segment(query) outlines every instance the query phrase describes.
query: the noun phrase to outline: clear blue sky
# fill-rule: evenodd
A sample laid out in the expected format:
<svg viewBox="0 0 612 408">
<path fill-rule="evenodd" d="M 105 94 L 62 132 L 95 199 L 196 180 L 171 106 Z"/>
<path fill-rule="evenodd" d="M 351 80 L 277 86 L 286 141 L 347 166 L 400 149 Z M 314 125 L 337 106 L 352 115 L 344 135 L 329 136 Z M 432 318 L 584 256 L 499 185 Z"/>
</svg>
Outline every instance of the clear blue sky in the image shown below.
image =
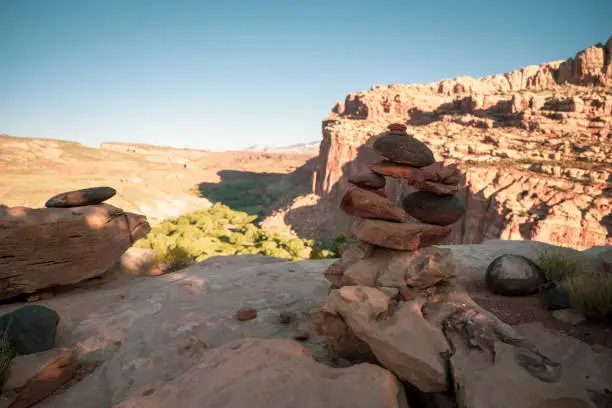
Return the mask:
<svg viewBox="0 0 612 408">
<path fill-rule="evenodd" d="M 428 82 L 460 75 L 481 76 L 509 71 L 523 66 L 569 57 L 587 46 L 604 41 L 612 34 L 612 0 L 446 1 L 242 0 L 161 1 L 153 0 L 0 0 L 0 132 L 18 136 L 53 138 L 78 141 L 92 147 L 109 140 L 222 150 L 243 148 L 253 144 L 278 146 L 320 140 L 321 122 L 337 100 L 343 100 L 347 93 L 368 89 L 375 84 Z"/>
</svg>

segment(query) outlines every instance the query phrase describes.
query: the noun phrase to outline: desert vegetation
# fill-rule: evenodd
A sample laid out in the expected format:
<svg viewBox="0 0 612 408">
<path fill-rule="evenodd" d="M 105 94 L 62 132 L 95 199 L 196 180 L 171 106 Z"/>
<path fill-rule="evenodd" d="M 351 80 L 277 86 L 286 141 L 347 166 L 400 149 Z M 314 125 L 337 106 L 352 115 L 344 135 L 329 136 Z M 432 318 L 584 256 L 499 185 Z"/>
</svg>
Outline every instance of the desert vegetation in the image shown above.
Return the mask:
<svg viewBox="0 0 612 408">
<path fill-rule="evenodd" d="M 253 223 L 258 216 L 235 210 L 226 205 L 218 203 L 208 209 L 194 212 L 166 220 L 154 228 L 145 239 L 138 241 L 135 246 L 142 248 L 150 248 L 156 251 L 158 263 L 166 265 L 173 269 L 179 269 L 195 262 L 199 262 L 213 256 L 244 254 L 258 254 L 294 260 L 317 259 L 332 257 L 337 255 L 337 244 L 347 239 L 341 235 L 334 240 L 326 243 L 272 233 L 260 228 Z"/>
<path fill-rule="evenodd" d="M 581 312 L 590 320 L 612 320 L 612 275 L 605 272 L 587 272 L 582 270 L 578 262 L 567 257 L 560 250 L 546 250 L 540 252 L 538 256 L 538 263 L 548 281 L 556 283 L 567 293 L 573 308 Z"/>
</svg>

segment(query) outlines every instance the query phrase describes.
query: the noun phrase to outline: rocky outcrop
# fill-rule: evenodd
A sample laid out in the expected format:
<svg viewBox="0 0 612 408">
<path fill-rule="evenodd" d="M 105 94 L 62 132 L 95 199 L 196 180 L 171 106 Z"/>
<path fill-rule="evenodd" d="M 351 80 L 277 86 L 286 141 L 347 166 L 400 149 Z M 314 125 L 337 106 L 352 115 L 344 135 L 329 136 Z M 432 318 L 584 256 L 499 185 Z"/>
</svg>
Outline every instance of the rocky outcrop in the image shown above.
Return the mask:
<svg viewBox="0 0 612 408">
<path fill-rule="evenodd" d="M 167 407 L 172 406 L 215 408 L 219 407 L 236 408 L 244 407 L 261 408 L 275 407 L 282 408 L 352 407 L 359 408 L 408 408 L 402 386 L 392 374 L 376 365 L 362 364 L 346 368 L 332 368 L 315 361 L 308 351 L 294 341 L 278 339 L 245 339 L 234 341 L 205 353 L 198 359 L 194 356 L 194 364 L 190 368 L 168 381 L 150 384 L 142 390 L 142 395 L 135 396 L 113 407 L 120 408 Z"/>
<path fill-rule="evenodd" d="M 10 375 L 3 389 L 1 402 L 8 408 L 29 408 L 49 395 L 72 378 L 77 369 L 77 355 L 74 349 L 52 349 L 44 352 L 15 357 L 11 364 Z"/>
<path fill-rule="evenodd" d="M 612 179 L 612 108 L 610 58 L 611 37 L 605 47 L 599 44 L 581 52 L 573 59 L 528 67 L 505 74 L 476 79 L 464 77 L 423 85 L 391 85 L 349 95 L 344 104 L 337 104 L 323 123 L 323 138 L 315 192 L 333 207 L 337 205 L 349 185 L 349 179 L 371 171 L 397 174 L 398 170 L 391 166 L 380 166 L 385 158 L 375 150 L 373 141 L 385 133 L 387 124 L 394 122 L 405 123 L 408 133 L 427 145 L 434 153 L 436 160 L 446 165 L 457 165 L 466 176 L 457 195 L 465 203 L 466 215 L 454 225 L 446 243 L 477 243 L 489 239 L 532 239 L 582 249 L 597 245 L 612 245 L 612 211 L 610 183 Z M 384 187 L 386 196 L 400 206 L 404 198 L 428 182 L 419 168 L 403 176 L 421 181 L 388 180 Z M 337 232 L 349 232 L 350 220 L 338 211 L 333 218 Z"/>
<path fill-rule="evenodd" d="M 171 396 L 199 397 L 205 405 L 207 398 L 215 398 L 216 385 L 224 384 L 237 394 L 237 402 L 243 403 L 244 388 L 233 388 L 243 384 L 255 399 L 259 388 L 272 399 L 278 391 L 294 408 L 309 407 L 307 398 L 293 400 L 293 395 L 301 395 L 300 383 L 296 386 L 279 360 L 295 363 L 293 372 L 311 391 L 310 385 L 338 384 L 329 378 L 327 368 L 316 364 L 297 343 L 286 343 L 295 328 L 309 322 L 309 312 L 322 307 L 329 292 L 329 284 L 321 272 L 335 260 L 289 262 L 262 256 L 220 257 L 193 265 L 181 271 L 153 278 L 112 281 L 95 288 L 68 292 L 39 302 L 61 315 L 56 347 L 76 349 L 81 365 L 93 367 L 88 375 L 38 405 L 40 408 L 81 407 L 81 408 L 108 408 L 127 402 L 159 402 L 163 407 L 169 404 L 190 408 L 197 405 L 183 404 Z M 519 335 L 532 343 L 544 354 L 562 365 L 562 379 L 547 390 L 559 391 L 558 384 L 565 385 L 562 396 L 570 394 L 581 396 L 585 389 L 603 392 L 611 378 L 612 355 L 605 349 L 597 349 L 570 337 L 547 331 L 539 325 L 515 328 Z M 448 247 L 422 256 L 419 264 L 433 266 L 436 261 L 442 273 L 448 270 L 448 252 L 451 252 L 456 266 L 456 279 L 483 281 L 487 265 L 501 253 L 519 253 L 533 258 L 537 242 L 502 242 Z M 388 398 L 386 403 L 394 407 L 399 399 L 394 394 L 395 379 L 382 369 L 358 364 L 347 370 L 332 369 L 334 373 L 349 381 L 350 391 L 336 393 L 344 397 L 350 406 L 359 406 L 352 394 L 378 407 L 376 400 L 368 400 L 357 388 Z M 481 372 L 500 391 L 494 396 L 502 399 L 505 374 L 518 379 L 510 384 L 521 384 L 536 397 L 547 384 L 526 373 L 522 366 L 503 373 Z M 335 367 L 352 365 L 329 352 L 326 339 L 312 335 L 300 344 L 317 359 Z M 373 352 L 365 342 L 355 341 L 355 336 L 341 319 L 325 322 L 341 335 L 335 350 L 344 350 L 351 345 L 358 356 Z M 393 320 L 376 320 L 363 315 L 364 333 L 372 333 L 374 339 L 393 334 L 384 324 Z M 470 380 L 478 377 L 464 377 L 466 398 L 483 398 L 492 388 L 481 387 Z M 421 330 L 426 322 L 417 314 L 418 308 L 400 312 L 410 314 L 412 324 L 427 339 L 431 333 Z M 368 307 L 360 298 L 342 298 L 338 310 Z M 249 321 L 236 321 L 236 311 L 246 306 L 257 310 L 257 316 Z M 376 349 L 390 357 L 397 350 L 416 350 L 418 338 L 412 337 L 410 345 L 399 342 L 396 350 Z M 596 255 L 560 248 L 562 252 L 583 255 L 582 264 L 599 261 Z M 256 373 L 269 373 L 276 366 L 280 377 L 262 376 L 262 382 L 254 385 Z M 19 309 L 19 304 L 0 305 L 0 315 Z M 415 355 L 426 364 L 437 364 L 438 356 Z M 248 376 L 242 384 L 236 370 L 244 367 Z M 289 324 L 279 322 L 279 314 L 292 314 Z M 321 372 L 322 379 L 310 378 L 311 368 Z M 398 290 L 378 289 L 393 299 Z M 364 248 L 353 252 L 353 260 L 364 256 Z M 246 338 L 283 339 L 268 343 L 261 340 L 241 340 Z M 285 381 L 292 385 L 290 394 L 282 393 Z M 413 281 L 423 275 L 416 270 L 408 275 Z M 428 351 L 445 344 L 426 344 Z M 434 309 L 423 309 L 425 319 Z M 380 327 L 383 333 L 364 330 Z M 462 371 L 470 376 L 469 365 Z M 479 366 L 477 373 L 491 365 Z M 384 302 L 394 306 L 396 299 Z M 522 403 L 511 408 L 530 406 Z M 406 364 L 406 359 L 398 361 L 398 365 Z M 245 364 L 238 366 L 235 357 Z M 515 391 L 515 385 L 509 387 L 511 393 Z M 362 387 L 354 384 L 372 383 Z M 385 387 L 378 380 L 385 379 Z"/>
<path fill-rule="evenodd" d="M 137 214 L 127 213 L 116 207 L 106 204 L 70 208 L 52 208 L 34 209 L 22 207 L 8 208 L 0 208 L 0 296 L 1 300 L 55 286 L 73 284 L 102 274 L 117 262 L 125 251 L 137 240 L 147 235 L 150 230 L 146 217 Z"/>
</svg>

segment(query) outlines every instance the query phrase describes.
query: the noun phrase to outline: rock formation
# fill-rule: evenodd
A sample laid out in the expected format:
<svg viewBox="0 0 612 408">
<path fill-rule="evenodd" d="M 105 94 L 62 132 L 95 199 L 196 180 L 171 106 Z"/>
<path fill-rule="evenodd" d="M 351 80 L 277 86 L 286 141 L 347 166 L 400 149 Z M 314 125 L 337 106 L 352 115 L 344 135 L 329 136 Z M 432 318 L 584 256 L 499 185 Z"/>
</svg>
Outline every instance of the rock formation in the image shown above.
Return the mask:
<svg viewBox="0 0 612 408">
<path fill-rule="evenodd" d="M 276 396 L 283 396 L 296 408 L 312 407 L 307 396 L 325 390 L 321 395 L 342 399 L 352 406 L 359 406 L 360 398 L 377 406 L 407 406 L 398 393 L 397 381 L 388 370 L 368 364 L 353 364 L 328 352 L 325 338 L 314 335 L 299 344 L 288 340 L 295 329 L 308 322 L 309 311 L 322 306 L 329 292 L 329 284 L 320 272 L 335 261 L 323 260 L 295 262 L 254 256 L 233 256 L 207 260 L 181 271 L 153 278 L 131 280 L 70 292 L 39 302 L 61 315 L 56 347 L 76 349 L 79 367 L 90 368 L 63 390 L 39 403 L 40 408 L 78 407 L 85 408 L 107 408 L 122 404 L 132 407 L 145 403 L 191 407 L 184 398 L 200 398 L 204 405 L 209 398 L 214 401 L 216 391 L 231 390 L 241 405 L 249 394 L 258 402 L 258 389 L 283 406 Z M 516 364 L 515 347 L 497 343 L 496 365 L 490 366 L 490 360 L 474 360 L 481 352 L 472 348 L 468 359 L 457 353 L 454 364 L 467 385 L 462 395 L 466 402 L 490 399 L 493 407 L 515 401 L 512 408 L 527 407 L 541 394 L 541 399 L 566 397 L 583 398 L 586 389 L 603 393 L 612 377 L 612 353 L 606 348 L 591 347 L 575 338 L 547 330 L 536 322 L 512 328 L 521 336 L 562 366 L 562 379 L 556 383 L 544 383 Z M 497 242 L 485 244 L 422 249 L 439 252 L 428 257 L 439 260 L 442 272 L 448 269 L 441 256 L 452 251 L 456 276 L 483 280 L 486 267 L 499 253 L 510 252 L 531 256 L 535 242 Z M 401 339 L 412 339 L 409 344 L 399 343 L 397 350 L 414 350 L 419 369 L 438 361 L 419 351 L 417 341 L 430 339 L 439 331 L 406 306 L 415 304 L 405 301 L 400 313 L 402 320 L 423 333 L 420 339 L 406 334 L 407 325 L 397 333 Z M 354 316 L 370 328 L 381 328 L 377 339 L 395 333 L 385 326 L 393 319 L 366 320 L 366 316 Z M 235 314 L 240 307 L 252 307 L 258 310 L 257 318 L 247 321 L 236 321 Z M 381 308 L 385 303 L 370 305 L 341 298 L 337 307 Z M 0 315 L 18 309 L 19 304 L 0 305 Z M 436 350 L 445 344 L 436 336 L 441 343 L 426 343 L 422 350 Z M 294 316 L 289 324 L 280 324 L 279 315 L 284 312 Z M 307 348 L 315 359 L 338 368 L 330 369 L 314 362 L 302 347 Z M 369 346 L 361 341 L 356 353 L 371 354 Z M 435 312 L 432 304 L 423 310 L 426 319 Z M 364 292 L 378 290 L 398 294 L 398 290 L 367 288 Z M 436 370 L 421 382 L 437 380 Z M 300 382 L 296 384 L 288 374 L 289 367 Z M 584 254 L 586 261 L 596 261 L 597 256 Z M 342 393 L 342 378 L 351 388 Z M 382 402 L 366 399 L 363 390 L 372 398 L 382 398 Z M 446 397 L 437 393 L 428 393 L 431 398 Z M 531 394 L 514 392 L 522 387 Z M 356 339 L 350 332 L 343 340 Z M 341 320 L 326 323 L 347 325 Z M 326 391 L 328 386 L 334 387 L 334 393 Z M 397 365 L 407 364 L 404 357 Z M 392 306 L 397 302 L 384 300 Z"/>
<path fill-rule="evenodd" d="M 466 214 L 455 226 L 445 243 L 478 243 L 490 239 L 530 239 L 583 249 L 596 245 L 612 245 L 612 208 L 610 197 L 612 142 L 612 73 L 610 60 L 612 37 L 605 45 L 599 44 L 577 54 L 576 58 L 527 67 L 506 74 L 479 78 L 460 77 L 423 85 L 399 85 L 377 86 L 368 91 L 348 95 L 344 103 L 338 103 L 324 122 L 316 189 L 323 205 L 327 202 L 337 206 L 352 178 L 371 168 L 387 175 L 400 170 L 389 164 L 381 163 L 383 156 L 376 151 L 371 139 L 384 131 L 389 122 L 401 122 L 434 152 L 435 159 L 445 165 L 456 164 L 466 176 L 457 196 L 465 202 Z M 399 179 L 390 179 L 384 187 L 386 195 L 397 204 L 414 191 L 414 185 Z M 337 211 L 332 218 L 338 232 L 348 232 L 351 220 Z M 421 171 L 412 169 L 403 177 L 422 178 Z M 331 229 L 326 219 L 325 231 Z"/>
<path fill-rule="evenodd" d="M 432 195 L 426 197 L 430 211 L 426 211 L 430 224 L 389 218 L 389 207 L 377 205 L 366 199 L 351 207 L 362 207 L 372 218 L 358 218 L 353 224 L 352 231 L 359 240 L 348 245 L 340 258 L 324 274 L 333 286 L 323 308 L 313 314 L 317 332 L 327 337 L 330 349 L 342 357 L 366 361 L 376 360 L 402 380 L 424 393 L 442 393 L 454 389 L 460 407 L 486 408 L 492 406 L 482 383 L 492 373 L 503 372 L 518 378 L 500 385 L 508 395 L 514 395 L 512 400 L 498 399 L 494 407 L 541 406 L 554 403 L 556 398 L 572 398 L 584 407 L 591 406 L 587 392 L 563 384 L 563 367 L 540 351 L 537 347 L 495 316 L 474 302 L 455 279 L 457 269 L 450 249 L 432 247 L 451 232 L 447 225 L 461 217 L 461 205 L 455 205 L 449 218 L 447 200 L 453 190 L 441 186 L 456 186 L 461 178 L 455 167 L 447 167 L 428 159 L 427 147 L 416 139 L 404 133 L 406 128 L 394 123 L 386 133 L 377 137 L 373 149 L 394 162 L 383 167 L 396 166 L 393 172 L 378 172 L 393 177 L 405 177 L 406 182 L 418 187 L 426 187 Z M 524 266 L 532 266 L 528 258 L 518 258 L 526 265 L 502 261 L 507 258 L 498 258 L 486 274 L 488 283 L 505 284 L 513 293 L 534 291 L 525 287 L 525 280 L 537 288 L 539 275 L 525 277 Z M 414 200 L 408 200 L 409 213 L 422 206 L 413 206 Z M 435 164 L 437 171 L 422 170 Z M 522 286 L 513 278 L 516 274 L 522 279 Z M 359 175 L 352 181 L 368 179 Z"/>
<path fill-rule="evenodd" d="M 129 213 L 108 204 L 99 204 L 70 208 L 48 208 L 34 209 L 22 207 L 0 208 L 0 296 L 0 300 L 54 286 L 73 284 L 102 274 L 117 262 L 125 251 L 137 240 L 144 237 L 151 230 L 146 217 L 137 214 Z"/>
</svg>

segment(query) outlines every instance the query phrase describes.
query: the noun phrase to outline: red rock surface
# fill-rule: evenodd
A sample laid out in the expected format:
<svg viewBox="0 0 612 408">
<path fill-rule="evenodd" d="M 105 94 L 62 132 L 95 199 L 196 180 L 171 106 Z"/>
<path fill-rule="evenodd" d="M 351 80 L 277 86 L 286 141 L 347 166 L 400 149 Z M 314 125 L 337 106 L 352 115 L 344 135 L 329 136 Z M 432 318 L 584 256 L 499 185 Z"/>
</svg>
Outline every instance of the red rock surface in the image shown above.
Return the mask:
<svg viewBox="0 0 612 408">
<path fill-rule="evenodd" d="M 443 243 L 478 243 L 488 239 L 535 240 L 582 249 L 597 245 L 612 245 L 612 211 L 610 182 L 612 178 L 612 53 L 603 51 L 612 49 L 612 37 L 605 45 L 599 44 L 578 53 L 575 58 L 527 67 L 501 75 L 479 78 L 459 77 L 429 84 L 376 86 L 369 90 L 348 95 L 343 103 L 338 103 L 324 121 L 316 187 L 315 191 L 330 208 L 338 205 L 350 177 L 369 170 L 368 166 L 385 160 L 372 147 L 372 139 L 388 132 L 388 124 L 406 122 L 408 134 L 414 134 L 434 152 L 435 159 L 447 165 L 456 164 L 466 176 L 457 194 L 466 204 L 466 214 Z M 385 188 L 388 197 L 397 204 L 416 187 L 427 190 L 429 182 L 411 186 L 406 181 L 388 178 Z M 326 229 L 332 218 L 336 231 L 349 232 L 351 220 L 338 211 L 326 219 Z"/>
</svg>

